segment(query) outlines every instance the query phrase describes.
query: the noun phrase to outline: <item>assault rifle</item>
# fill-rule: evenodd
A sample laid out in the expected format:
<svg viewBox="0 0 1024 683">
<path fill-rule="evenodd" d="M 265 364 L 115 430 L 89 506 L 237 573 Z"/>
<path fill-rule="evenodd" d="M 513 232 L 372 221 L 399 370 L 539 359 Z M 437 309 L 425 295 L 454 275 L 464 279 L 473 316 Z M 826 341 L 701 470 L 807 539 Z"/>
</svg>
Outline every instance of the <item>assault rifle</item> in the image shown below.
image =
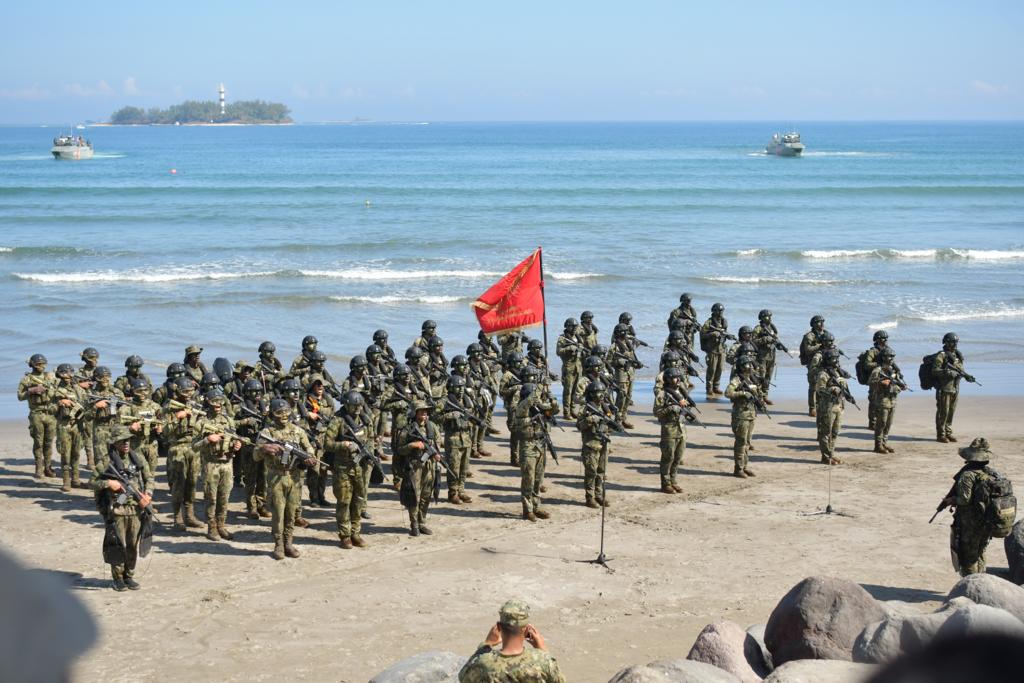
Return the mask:
<svg viewBox="0 0 1024 683">
<path fill-rule="evenodd" d="M 763 414 L 771 420 L 772 416 L 768 410 L 767 406 L 760 394 L 760 387 L 754 384 L 744 383 L 743 386 L 750 395 L 751 399 L 754 404 L 756 411 Z"/>
<path fill-rule="evenodd" d="M 738 339 L 735 335 L 728 333 L 724 328 L 720 328 L 714 325 L 709 324 L 708 327 L 709 333 L 718 335 L 722 337 L 726 340 L 737 341 Z"/>
<path fill-rule="evenodd" d="M 456 404 L 446 397 L 445 400 L 445 406 L 459 413 L 466 418 L 479 427 L 484 427 L 485 425 L 484 421 L 468 412 L 465 408 Z"/>
<path fill-rule="evenodd" d="M 551 422 L 554 418 L 541 411 L 530 417 L 531 421 L 539 421 L 542 435 L 546 447 L 550 452 L 554 461 L 556 466 L 560 464 L 558 458 L 557 452 L 550 436 L 549 430 Z M 557 426 L 557 421 L 554 422 Z"/>
<path fill-rule="evenodd" d="M 627 335 L 626 338 L 631 341 L 635 344 L 639 346 L 646 347 L 650 347 L 650 344 L 640 339 L 634 335 Z"/>
<path fill-rule="evenodd" d="M 585 408 L 590 414 L 598 417 L 614 431 L 614 432 L 629 435 L 621 423 L 607 416 L 607 414 L 600 408 L 589 402 L 585 402 Z"/>
<path fill-rule="evenodd" d="M 206 437 L 212 434 L 220 434 L 241 442 L 246 444 L 255 445 L 252 440 L 239 434 L 233 430 L 217 425 L 209 421 L 204 421 L 199 424 L 198 434 L 191 444 L 194 449 L 197 448 Z"/>
<path fill-rule="evenodd" d="M 933 514 L 928 523 L 931 524 L 940 513 L 945 509 L 952 506 L 947 501 L 952 496 L 948 496 L 942 500 L 937 507 L 934 514 Z"/>
<path fill-rule="evenodd" d="M 124 405 L 129 405 L 131 402 L 127 400 L 119 398 L 113 394 L 109 395 L 101 395 L 90 393 L 86 395 L 90 401 L 94 404 L 101 401 L 106 401 L 108 404 L 108 408 L 112 414 L 116 413 L 119 406 Z"/>
<path fill-rule="evenodd" d="M 901 377 L 901 373 L 898 367 L 893 366 L 893 373 L 887 373 L 883 370 L 880 371 L 880 376 L 883 380 L 887 380 L 896 385 L 901 391 L 913 391 L 913 389 L 906 384 Z"/>
<path fill-rule="evenodd" d="M 614 357 L 629 362 L 634 368 L 639 369 L 645 367 L 643 363 L 638 360 L 635 356 L 629 356 L 620 352 L 612 350 L 610 353 Z"/>
<path fill-rule="evenodd" d="M 834 373 L 830 370 L 827 370 L 830 384 L 839 389 L 845 401 L 850 403 L 860 410 L 860 408 L 848 387 L 840 382 L 839 381 L 838 373 Z"/>
<path fill-rule="evenodd" d="M 339 441 L 348 441 L 355 444 L 358 450 L 358 456 L 356 460 L 356 465 L 361 465 L 365 460 L 369 459 L 374 468 L 382 468 L 381 461 L 375 452 L 371 449 L 367 447 L 365 443 L 356 436 L 358 429 L 350 415 L 339 415 L 343 422 L 343 429 L 339 437 Z"/>
<path fill-rule="evenodd" d="M 680 392 L 676 390 L 665 388 L 664 390 L 667 395 L 679 405 L 680 413 L 685 419 L 698 425 L 707 430 L 707 425 L 704 424 L 690 408 L 690 406 L 699 411 L 693 403 L 692 399 L 684 392 Z"/>
<path fill-rule="evenodd" d="M 310 460 L 314 461 L 313 467 L 321 465 L 321 461 L 313 455 L 299 448 L 293 443 L 276 439 L 272 437 L 264 430 L 257 435 L 257 445 L 277 445 L 282 447 L 282 451 L 279 457 L 279 463 L 287 470 L 300 467 Z"/>
<path fill-rule="evenodd" d="M 418 424 L 414 421 L 410 422 L 409 435 L 420 441 L 424 444 L 423 452 L 420 457 L 420 462 L 426 464 L 435 455 L 441 457 L 437 464 L 442 467 L 457 480 L 459 478 L 457 473 L 452 470 L 449 463 L 446 458 L 433 444 L 433 442 L 420 432 Z M 439 501 L 440 489 L 440 480 L 439 473 L 436 466 L 433 487 L 433 495 L 435 504 Z"/>
<path fill-rule="evenodd" d="M 792 354 L 788 348 L 781 342 L 776 334 L 762 332 L 761 337 L 765 339 L 778 350 L 782 351 L 788 355 L 792 356 Z"/>
<path fill-rule="evenodd" d="M 106 469 L 98 477 L 103 480 L 112 480 L 120 482 L 123 488 L 115 500 L 116 504 L 123 505 L 127 502 L 129 496 L 139 503 L 144 495 L 132 482 L 132 478 L 138 470 L 129 456 L 125 466 L 129 476 L 124 476 L 114 465 L 112 461 L 108 461 Z M 143 515 L 150 516 L 155 522 L 154 509 L 151 500 L 142 510 Z"/>
<path fill-rule="evenodd" d="M 945 355 L 944 369 L 952 372 L 969 383 L 973 383 L 982 386 L 982 384 L 976 380 L 974 376 L 966 372 L 952 362 L 950 354 Z"/>
</svg>

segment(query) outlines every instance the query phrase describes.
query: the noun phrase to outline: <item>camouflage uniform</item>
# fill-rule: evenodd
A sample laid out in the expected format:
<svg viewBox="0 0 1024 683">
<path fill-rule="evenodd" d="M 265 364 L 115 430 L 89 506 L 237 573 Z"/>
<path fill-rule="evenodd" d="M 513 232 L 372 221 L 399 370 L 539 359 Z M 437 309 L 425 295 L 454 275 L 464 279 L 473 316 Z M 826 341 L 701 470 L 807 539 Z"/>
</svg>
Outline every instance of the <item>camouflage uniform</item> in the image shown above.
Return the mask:
<svg viewBox="0 0 1024 683">
<path fill-rule="evenodd" d="M 426 399 L 426 394 L 417 390 L 416 386 L 407 382 L 400 383 L 396 381 L 387 387 L 381 398 L 382 409 L 389 412 L 391 416 L 390 430 L 391 434 L 392 470 L 393 481 L 396 488 L 400 487 L 402 479 L 406 471 L 405 462 L 400 450 L 401 444 L 400 439 L 401 433 L 408 423 L 410 408 L 414 401 Z"/>
<path fill-rule="evenodd" d="M 863 366 L 869 378 L 868 385 L 868 429 L 874 431 L 876 423 L 877 403 L 878 398 L 876 388 L 871 382 L 870 378 L 874 370 L 880 365 L 880 351 L 886 347 L 884 343 L 880 345 L 874 345 L 862 354 L 862 358 Z"/>
<path fill-rule="evenodd" d="M 580 404 L 577 425 L 581 435 L 581 459 L 584 470 L 584 488 L 587 507 L 595 507 L 606 504 L 605 487 L 605 478 L 607 467 L 609 441 L 610 443 L 609 430 L 606 419 L 613 419 L 614 411 L 611 405 L 602 400 L 596 408 L 604 413 L 604 418 L 586 410 L 586 398 L 584 404 Z M 541 448 L 545 447 L 542 441 Z"/>
<path fill-rule="evenodd" d="M 830 368 L 824 367 L 818 370 L 815 382 L 815 399 L 817 410 L 816 416 L 818 439 L 822 462 L 826 464 L 837 464 L 842 462 L 835 455 L 835 449 L 836 441 L 841 430 L 845 401 L 841 388 L 847 388 L 846 379 Z"/>
<path fill-rule="evenodd" d="M 588 351 L 598 344 L 598 335 L 599 329 L 591 322 L 587 322 L 581 321 L 580 325 L 577 331 L 577 336 L 584 348 Z"/>
<path fill-rule="evenodd" d="M 25 374 L 19 383 L 16 395 L 20 401 L 27 401 L 29 408 L 29 430 L 33 443 L 33 452 L 35 463 L 35 477 L 53 476 L 51 456 L 53 450 L 56 430 L 56 406 L 53 400 L 56 378 L 51 374 L 39 369 Z M 29 393 L 28 389 L 35 385 L 44 387 L 43 393 L 35 394 Z"/>
<path fill-rule="evenodd" d="M 719 388 L 722 373 L 726 358 L 726 340 L 727 321 L 724 317 L 712 315 L 701 327 L 701 345 L 706 354 L 706 370 L 705 379 L 707 396 L 711 397 L 722 394 Z"/>
<path fill-rule="evenodd" d="M 162 411 L 159 405 L 142 394 L 133 393 L 132 401 L 126 405 L 121 406 L 118 412 L 118 420 L 120 424 L 128 426 L 130 430 L 132 424 L 139 423 L 139 430 L 132 430 L 131 449 L 146 459 L 151 475 L 155 481 L 158 463 L 157 428 L 162 429 Z"/>
<path fill-rule="evenodd" d="M 302 495 L 302 476 L 300 467 L 289 467 L 281 462 L 281 458 L 273 456 L 262 445 L 254 449 L 253 457 L 256 461 L 265 463 L 268 494 L 272 509 L 271 529 L 275 544 L 274 559 L 282 559 L 285 555 L 297 557 L 298 553 L 292 546 L 294 524 Z M 263 432 L 271 439 L 291 443 L 307 453 L 312 453 L 312 447 L 306 434 L 300 427 L 289 422 L 280 422 L 275 418 Z"/>
<path fill-rule="evenodd" d="M 198 449 L 203 465 L 205 514 L 207 523 L 207 537 L 214 541 L 221 537 L 229 541 L 232 536 L 226 529 L 227 508 L 233 481 L 232 461 L 235 451 L 234 445 L 241 442 L 227 434 L 224 430 L 234 431 L 235 423 L 226 413 L 213 414 L 212 409 L 209 414 L 200 420 L 198 427 L 199 436 L 193 443 Z M 216 443 L 211 443 L 207 437 L 217 434 L 221 437 Z M 221 398 L 222 405 L 227 401 Z"/>
<path fill-rule="evenodd" d="M 95 455 L 93 430 L 94 425 L 91 419 L 82 419 L 79 423 L 83 445 L 86 453 L 87 463 L 90 470 L 95 466 Z M 91 391 L 94 380 L 93 373 L 96 367 L 98 367 L 97 363 L 87 361 L 79 370 L 75 376 L 75 382 L 80 384 L 87 384 L 87 387 L 81 387 L 87 391 Z"/>
<path fill-rule="evenodd" d="M 582 358 L 584 349 L 576 333 L 578 326 L 571 331 L 567 330 L 556 340 L 556 353 L 561 361 L 561 379 L 563 390 L 563 407 L 564 415 L 567 419 L 573 417 L 573 398 L 576 386 L 582 373 Z"/>
<path fill-rule="evenodd" d="M 814 363 L 813 359 L 818 355 L 822 347 L 819 337 L 821 331 L 817 331 L 814 329 L 809 330 L 802 338 L 800 346 L 800 358 L 809 360 L 805 364 L 808 369 L 807 375 L 808 385 L 808 410 L 810 416 L 814 416 L 816 411 L 816 396 L 815 385 L 817 377 L 817 368 Z"/>
<path fill-rule="evenodd" d="M 883 373 L 898 377 L 898 371 L 892 365 L 887 369 L 877 363 L 872 370 L 869 380 L 869 385 L 874 395 L 873 405 L 869 408 L 874 414 L 873 422 L 874 442 L 874 448 L 876 452 L 895 452 L 888 445 L 888 437 L 893 421 L 896 404 L 900 389 L 895 383 L 883 378 Z"/>
<path fill-rule="evenodd" d="M 126 373 L 115 380 L 113 386 L 124 395 L 128 395 L 132 379 L 138 378 L 146 382 L 148 388 L 147 395 L 151 395 L 154 390 L 154 385 L 148 376 L 135 368 L 128 368 Z"/>
<path fill-rule="evenodd" d="M 935 421 L 938 440 L 954 441 L 952 426 L 953 419 L 957 405 L 961 375 L 964 371 L 963 356 L 958 350 L 950 351 L 943 350 L 937 353 L 933 360 L 931 372 L 936 394 L 936 416 Z"/>
<path fill-rule="evenodd" d="M 124 400 L 124 395 L 118 390 L 113 387 L 109 380 L 109 376 L 99 378 L 93 390 L 95 396 L 102 396 L 102 399 L 90 399 L 90 403 L 86 413 L 86 419 L 93 421 L 94 450 L 98 464 L 106 458 L 110 445 L 110 435 L 113 428 L 118 424 L 117 415 L 118 410 Z M 101 408 L 96 404 L 104 400 L 108 405 Z"/>
<path fill-rule="evenodd" d="M 420 425 L 412 418 L 402 430 L 398 440 L 400 445 L 398 451 L 405 469 L 401 485 L 410 490 L 407 504 L 403 502 L 408 511 L 411 527 L 415 535 L 423 530 L 433 491 L 436 473 L 436 463 L 429 456 L 425 462 L 421 459 L 424 451 L 411 447 L 412 443 L 423 440 L 440 453 L 438 438 L 440 431 L 436 425 L 428 419 L 424 425 Z M 413 435 L 414 431 L 421 436 Z"/>
<path fill-rule="evenodd" d="M 619 337 L 613 341 L 609 352 L 610 364 L 614 368 L 616 384 L 619 386 L 615 393 L 617 418 L 627 429 L 633 426 L 627 423 L 628 409 L 632 404 L 632 394 L 636 371 L 641 364 L 637 357 L 632 343 L 629 338 Z"/>
<path fill-rule="evenodd" d="M 444 406 L 441 413 L 441 422 L 444 432 L 444 450 L 451 472 L 446 472 L 449 502 L 456 504 L 471 502 L 471 498 L 465 492 L 465 485 L 469 464 L 469 459 L 473 446 L 473 436 L 474 425 L 465 415 L 450 406 Z M 463 389 L 448 394 L 446 400 L 460 407 L 469 414 L 473 414 L 474 406 L 466 397 Z"/>
<path fill-rule="evenodd" d="M 681 407 L 676 399 L 669 396 L 667 391 L 663 389 L 655 389 L 655 397 L 653 411 L 661 426 L 659 443 L 661 454 L 659 469 L 662 489 L 665 492 L 673 492 L 678 493 L 682 491 L 677 482 L 677 470 L 682 464 L 685 451 L 686 439 L 686 430 L 681 418 Z"/>
<path fill-rule="evenodd" d="M 242 463 L 247 515 L 251 518 L 270 517 L 271 513 L 266 509 L 266 477 L 265 462 L 254 458 L 254 446 L 244 442 L 240 454 Z M 254 441 L 267 415 L 268 409 L 267 402 L 261 399 L 253 400 L 248 397 L 240 404 L 263 418 L 262 419 L 243 411 L 238 412 L 236 422 L 238 433 Z"/>
<path fill-rule="evenodd" d="M 541 518 L 547 518 L 547 513 L 541 508 L 540 489 L 543 482 L 546 457 L 545 427 L 535 416 L 540 413 L 557 411 L 559 403 L 553 398 L 546 395 L 539 384 L 536 389 L 524 399 L 516 400 L 513 405 L 514 427 L 519 437 L 519 463 L 521 471 L 521 494 L 524 516 L 535 515 Z"/>
<path fill-rule="evenodd" d="M 97 504 L 106 523 L 106 531 L 103 542 L 103 560 L 110 565 L 115 587 L 122 582 L 130 582 L 134 574 L 142 532 L 142 512 L 135 498 L 127 494 L 119 504 L 120 492 L 111 492 L 103 475 L 108 463 L 112 463 L 140 492 L 152 495 L 154 482 L 145 459 L 131 452 L 123 460 L 120 454 L 112 455 L 108 452 L 102 459 L 105 464 L 95 467 L 90 484 L 96 496 Z M 135 468 L 134 474 L 129 474 L 129 465 Z M 119 590 L 124 590 L 123 584 Z"/>
<path fill-rule="evenodd" d="M 556 660 L 545 650 L 537 649 L 524 642 L 522 652 L 517 655 L 502 653 L 500 645 L 493 645 L 483 642 L 460 670 L 458 679 L 460 683 L 512 683 L 516 682 L 533 683 L 565 683 L 565 679 L 561 673 Z M 529 606 L 519 600 L 508 600 L 499 611 L 499 622 L 502 627 L 518 629 L 521 634 L 528 625 Z"/>
<path fill-rule="evenodd" d="M 361 515 L 366 506 L 368 493 L 362 467 L 357 462 L 360 457 L 358 445 L 344 437 L 353 435 L 368 447 L 374 433 L 364 411 L 351 416 L 345 407 L 331 419 L 324 436 L 324 448 L 326 453 L 333 457 L 333 491 L 336 501 L 336 523 L 338 535 L 343 547 L 349 547 L 353 541 L 362 546 L 361 531 Z M 346 420 L 346 416 L 351 422 L 351 427 Z"/>
<path fill-rule="evenodd" d="M 753 429 L 757 411 L 755 398 L 763 398 L 760 394 L 760 389 L 749 375 L 745 377 L 741 371 L 730 382 L 724 395 L 732 401 L 731 425 L 734 436 L 734 475 L 742 478 L 753 475 L 749 466 L 748 455 Z"/>
<path fill-rule="evenodd" d="M 186 525 L 193 528 L 199 528 L 203 525 L 194 516 L 194 505 L 196 489 L 200 475 L 201 463 L 200 457 L 193 445 L 193 440 L 198 436 L 198 425 L 202 418 L 195 408 L 188 406 L 184 407 L 172 400 L 165 409 L 168 423 L 166 429 L 169 446 L 168 465 L 168 477 L 170 486 L 175 527 L 180 530 Z M 176 417 L 182 410 L 186 413 L 184 417 Z"/>
<path fill-rule="evenodd" d="M 758 369 L 762 379 L 761 386 L 763 396 L 767 399 L 771 380 L 774 375 L 777 359 L 778 330 L 772 322 L 761 321 L 753 330 L 753 341 L 756 348 L 756 356 L 758 364 Z"/>
<path fill-rule="evenodd" d="M 54 399 L 57 404 L 56 425 L 56 446 L 61 458 L 61 466 L 63 483 L 62 491 L 70 491 L 71 487 L 80 487 L 79 468 L 80 455 L 82 448 L 82 431 L 80 425 L 84 420 L 86 396 L 84 391 L 72 379 L 60 380 L 54 390 Z M 63 399 L 72 402 L 71 406 L 59 405 Z"/>
<path fill-rule="evenodd" d="M 976 439 L 970 446 L 959 450 L 960 456 L 968 461 L 954 476 L 954 484 L 943 502 L 955 506 L 950 538 L 950 546 L 954 569 L 964 576 L 975 573 L 986 573 L 985 552 L 991 537 L 985 517 L 987 494 L 979 484 L 999 474 L 988 465 L 991 456 L 986 439 Z"/>
</svg>

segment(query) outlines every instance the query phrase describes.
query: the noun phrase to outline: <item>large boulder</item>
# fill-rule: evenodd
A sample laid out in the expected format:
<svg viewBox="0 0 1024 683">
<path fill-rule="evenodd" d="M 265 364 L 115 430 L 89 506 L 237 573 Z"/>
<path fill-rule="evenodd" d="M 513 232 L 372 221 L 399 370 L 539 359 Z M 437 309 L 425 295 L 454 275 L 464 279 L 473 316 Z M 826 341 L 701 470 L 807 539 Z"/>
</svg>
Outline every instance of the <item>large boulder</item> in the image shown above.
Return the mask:
<svg viewBox="0 0 1024 683">
<path fill-rule="evenodd" d="M 452 652 L 440 651 L 429 651 L 401 660 L 373 677 L 369 683 L 457 683 L 459 671 L 468 659 Z"/>
<path fill-rule="evenodd" d="M 869 663 L 885 663 L 893 660 L 906 653 L 919 651 L 930 642 L 949 616 L 952 610 L 944 609 L 934 613 L 909 616 L 888 616 L 881 621 L 868 625 L 857 638 L 852 653 L 854 662 Z"/>
<path fill-rule="evenodd" d="M 1004 548 L 1008 563 L 1009 571 L 1009 580 L 1018 585 L 1024 584 L 1024 517 L 1016 522 L 1012 530 L 1011 534 L 1004 539 Z"/>
<path fill-rule="evenodd" d="M 771 654 L 764 641 L 766 626 L 765 624 L 755 624 L 747 628 L 747 633 L 751 640 L 746 641 L 745 646 L 747 657 L 755 671 L 759 671 L 764 670 L 770 672 L 774 667 Z M 756 645 L 760 654 L 760 658 L 757 657 L 757 653 L 752 652 L 750 646 L 752 641 Z"/>
<path fill-rule="evenodd" d="M 1024 622 L 1024 588 L 994 575 L 980 573 L 969 575 L 961 579 L 950 591 L 948 598 L 965 597 L 975 603 L 1003 609 Z"/>
<path fill-rule="evenodd" d="M 685 659 L 656 661 L 645 665 L 635 665 L 623 669 L 610 679 L 608 683 L 740 683 L 740 679 L 728 672 L 706 663 Z"/>
<path fill-rule="evenodd" d="M 759 645 L 735 622 L 725 620 L 709 624 L 700 632 L 686 659 L 710 664 L 733 674 L 744 683 L 758 683 L 769 673 L 761 660 Z M 753 667 L 754 663 L 760 664 L 761 670 L 757 671 Z M 748 650 L 755 658 L 753 662 L 748 658 Z"/>
<path fill-rule="evenodd" d="M 775 669 L 769 677 L 763 683 L 864 683 L 876 672 L 876 666 L 868 664 L 834 660 L 792 660 Z"/>
<path fill-rule="evenodd" d="M 859 585 L 851 581 L 827 577 L 810 577 L 800 582 L 787 593 L 774 609 L 766 625 L 765 640 L 776 667 L 793 660 L 806 659 L 830 659 L 851 661 L 853 646 L 858 636 L 868 624 L 882 620 L 886 616 L 879 603 Z"/>
<path fill-rule="evenodd" d="M 1002 635 L 1024 637 L 1024 623 L 1005 610 L 986 605 L 972 604 L 962 604 L 953 609 L 935 636 L 935 640 L 944 639 L 954 639 L 978 635 Z"/>
</svg>

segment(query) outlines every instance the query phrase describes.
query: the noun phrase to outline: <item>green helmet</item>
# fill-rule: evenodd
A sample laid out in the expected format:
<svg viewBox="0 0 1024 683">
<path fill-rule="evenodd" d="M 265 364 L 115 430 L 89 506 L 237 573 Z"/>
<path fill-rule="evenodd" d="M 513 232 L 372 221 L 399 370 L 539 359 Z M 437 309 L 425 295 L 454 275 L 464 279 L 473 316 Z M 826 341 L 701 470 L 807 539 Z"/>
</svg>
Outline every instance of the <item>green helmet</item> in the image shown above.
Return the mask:
<svg viewBox="0 0 1024 683">
<path fill-rule="evenodd" d="M 343 398 L 346 411 L 351 415 L 361 412 L 365 402 L 363 395 L 359 391 L 350 390 L 344 394 Z"/>
<path fill-rule="evenodd" d="M 39 353 L 36 353 L 31 356 L 27 363 L 28 365 L 33 367 L 37 365 L 46 365 L 48 361 L 44 355 Z"/>
<path fill-rule="evenodd" d="M 144 365 L 144 361 L 141 356 L 136 355 L 132 355 L 127 357 L 124 364 L 127 369 L 136 369 L 140 368 Z"/>
<path fill-rule="evenodd" d="M 65 363 L 62 363 L 57 366 L 55 373 L 56 376 L 62 378 L 71 378 L 74 373 L 73 367 L 69 364 Z"/>
<path fill-rule="evenodd" d="M 99 353 L 97 349 L 93 347 L 87 347 L 81 352 L 80 357 L 83 361 L 90 359 L 95 359 L 99 358 Z"/>
</svg>

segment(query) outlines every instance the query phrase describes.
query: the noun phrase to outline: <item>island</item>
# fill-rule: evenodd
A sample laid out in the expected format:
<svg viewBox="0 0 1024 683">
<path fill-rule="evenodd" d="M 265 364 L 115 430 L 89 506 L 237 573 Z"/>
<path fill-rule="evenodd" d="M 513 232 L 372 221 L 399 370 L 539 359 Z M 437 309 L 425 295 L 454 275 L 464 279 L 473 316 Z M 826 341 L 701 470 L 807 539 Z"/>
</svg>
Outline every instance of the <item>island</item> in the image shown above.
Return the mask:
<svg viewBox="0 0 1024 683">
<path fill-rule="evenodd" d="M 291 124 L 290 109 L 284 104 L 257 100 L 233 102 L 225 105 L 214 100 L 204 101 L 189 100 L 163 109 L 154 107 L 147 109 L 131 106 L 125 106 L 111 115 L 109 123 L 115 125 L 245 125 Z"/>
</svg>

